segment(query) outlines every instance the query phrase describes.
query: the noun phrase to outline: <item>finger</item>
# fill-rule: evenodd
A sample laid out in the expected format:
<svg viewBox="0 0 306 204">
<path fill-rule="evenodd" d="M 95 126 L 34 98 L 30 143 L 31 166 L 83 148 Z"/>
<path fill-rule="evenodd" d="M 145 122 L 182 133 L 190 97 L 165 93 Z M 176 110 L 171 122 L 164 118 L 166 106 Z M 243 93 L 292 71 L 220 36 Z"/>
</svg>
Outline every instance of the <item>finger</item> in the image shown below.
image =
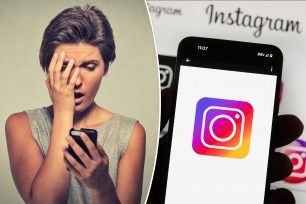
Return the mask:
<svg viewBox="0 0 306 204">
<path fill-rule="evenodd" d="M 66 67 L 66 68 L 62 74 L 61 79 L 61 86 L 67 86 L 68 82 L 68 79 L 72 69 L 74 63 L 74 59 L 70 59 Z"/>
<path fill-rule="evenodd" d="M 274 152 L 276 153 L 273 153 L 273 159 L 271 172 L 271 176 L 270 181 L 273 182 L 285 179 L 287 177 L 291 174 L 293 167 L 291 160 L 284 154 L 278 152 Z"/>
<path fill-rule="evenodd" d="M 61 71 L 65 57 L 65 52 L 62 51 L 59 56 L 58 61 L 56 63 L 54 70 L 53 78 L 54 82 L 54 85 L 58 86 L 60 85 Z"/>
<path fill-rule="evenodd" d="M 64 162 L 68 170 L 76 176 L 81 176 L 80 171 L 81 173 L 84 169 L 84 167 L 70 154 L 67 150 L 66 148 L 64 151 Z"/>
<path fill-rule="evenodd" d="M 160 131 L 164 128 L 168 121 L 170 117 L 170 114 L 173 101 L 173 89 L 169 88 L 168 88 L 161 90 L 161 118 L 160 127 Z"/>
<path fill-rule="evenodd" d="M 79 70 L 80 71 L 78 67 L 77 66 L 74 70 L 72 77 L 71 76 L 70 80 L 68 84 L 68 88 L 71 90 L 74 90 L 75 85 L 79 74 Z"/>
<path fill-rule="evenodd" d="M 279 147 L 289 144 L 295 140 L 302 134 L 304 126 L 300 119 L 297 116 L 293 115 L 281 115 L 277 117 L 277 128 L 276 133 L 277 136 L 275 140 L 275 146 L 276 148 Z"/>
<path fill-rule="evenodd" d="M 53 86 L 54 80 L 53 82 L 54 68 L 56 63 L 58 59 L 58 54 L 56 53 L 55 52 L 52 58 L 48 69 L 49 81 L 51 86 Z"/>
<path fill-rule="evenodd" d="M 91 159 L 86 153 L 75 141 L 71 136 L 67 136 L 66 139 L 68 143 L 76 154 L 84 164 L 88 169 L 91 165 Z"/>
<path fill-rule="evenodd" d="M 101 157 L 102 157 L 107 160 L 108 160 L 108 156 L 103 147 L 98 143 L 97 144 L 97 149 Z"/>
<path fill-rule="evenodd" d="M 287 189 L 282 188 L 280 189 L 270 190 L 269 194 L 269 198 L 267 203 L 270 204 L 293 204 L 295 203 L 295 199 L 292 193 Z"/>
<path fill-rule="evenodd" d="M 90 154 L 93 160 L 95 160 L 101 157 L 95 145 L 88 136 L 87 134 L 82 132 L 80 135 L 81 138 L 84 143 L 89 151 Z"/>
</svg>

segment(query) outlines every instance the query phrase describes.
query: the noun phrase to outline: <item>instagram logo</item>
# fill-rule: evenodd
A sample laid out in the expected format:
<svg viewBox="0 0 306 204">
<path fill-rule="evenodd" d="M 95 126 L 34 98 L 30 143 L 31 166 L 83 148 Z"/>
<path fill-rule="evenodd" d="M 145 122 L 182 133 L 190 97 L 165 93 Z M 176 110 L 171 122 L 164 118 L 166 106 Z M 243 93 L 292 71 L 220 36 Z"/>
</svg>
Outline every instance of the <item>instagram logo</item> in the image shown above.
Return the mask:
<svg viewBox="0 0 306 204">
<path fill-rule="evenodd" d="M 293 165 L 293 170 L 291 175 L 284 180 L 285 181 L 291 183 L 298 183 L 302 182 L 306 180 L 306 142 L 298 139 L 289 145 L 285 147 L 279 149 L 279 151 L 285 154 L 290 158 Z"/>
<path fill-rule="evenodd" d="M 160 71 L 160 79 L 161 89 L 172 87 L 171 86 L 173 78 L 173 72 L 171 68 L 172 67 L 170 67 L 166 65 L 161 65 L 161 64 L 159 65 Z"/>
<path fill-rule="evenodd" d="M 253 107 L 248 102 L 213 98 L 206 98 L 206 97 L 199 100 L 197 104 L 196 111 L 193 140 L 192 146 L 194 151 L 199 154 L 205 155 L 234 158 L 243 158 L 247 155 L 249 151 L 251 131 L 253 115 Z"/>
</svg>

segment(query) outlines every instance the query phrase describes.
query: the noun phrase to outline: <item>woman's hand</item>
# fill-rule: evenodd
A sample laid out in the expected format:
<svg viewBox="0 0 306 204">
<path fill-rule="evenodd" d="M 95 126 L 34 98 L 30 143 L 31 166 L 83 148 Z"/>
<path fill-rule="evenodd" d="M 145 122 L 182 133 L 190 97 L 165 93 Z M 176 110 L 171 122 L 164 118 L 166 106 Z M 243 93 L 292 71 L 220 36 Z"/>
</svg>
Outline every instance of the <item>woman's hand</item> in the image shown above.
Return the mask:
<svg viewBox="0 0 306 204">
<path fill-rule="evenodd" d="M 79 73 L 79 68 L 75 68 L 72 72 L 72 70 L 74 63 L 74 59 L 70 59 L 67 65 L 64 65 L 65 54 L 64 52 L 61 52 L 59 56 L 58 53 L 55 53 L 51 60 L 48 71 L 48 75 L 46 81 L 46 83 L 49 93 L 51 99 L 53 104 L 54 112 L 58 111 L 62 113 L 74 113 L 75 102 L 74 101 L 74 89 Z M 63 66 L 67 66 L 66 67 L 62 72 Z"/>
<path fill-rule="evenodd" d="M 84 164 L 85 166 L 81 164 L 73 157 L 71 155 L 65 148 L 64 152 L 64 160 L 67 167 L 77 178 L 80 181 L 90 189 L 94 190 L 101 189 L 106 180 L 108 180 L 110 176 L 108 171 L 109 161 L 107 154 L 99 143 L 97 143 L 97 148 L 85 133 L 81 133 L 80 137 L 85 144 L 88 149 L 90 153 L 91 157 L 88 156 L 85 152 L 74 140 L 70 135 L 66 139 L 68 143 Z"/>
</svg>

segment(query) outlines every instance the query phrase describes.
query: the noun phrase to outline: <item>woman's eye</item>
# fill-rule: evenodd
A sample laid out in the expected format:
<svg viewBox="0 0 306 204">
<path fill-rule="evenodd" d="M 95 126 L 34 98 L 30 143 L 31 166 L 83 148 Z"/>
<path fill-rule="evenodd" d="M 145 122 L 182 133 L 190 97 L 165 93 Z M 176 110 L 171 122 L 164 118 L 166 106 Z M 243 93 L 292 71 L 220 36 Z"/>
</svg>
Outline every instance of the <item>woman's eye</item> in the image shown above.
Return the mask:
<svg viewBox="0 0 306 204">
<path fill-rule="evenodd" d="M 89 71 L 94 71 L 96 68 L 96 66 L 86 66 L 85 69 Z"/>
</svg>

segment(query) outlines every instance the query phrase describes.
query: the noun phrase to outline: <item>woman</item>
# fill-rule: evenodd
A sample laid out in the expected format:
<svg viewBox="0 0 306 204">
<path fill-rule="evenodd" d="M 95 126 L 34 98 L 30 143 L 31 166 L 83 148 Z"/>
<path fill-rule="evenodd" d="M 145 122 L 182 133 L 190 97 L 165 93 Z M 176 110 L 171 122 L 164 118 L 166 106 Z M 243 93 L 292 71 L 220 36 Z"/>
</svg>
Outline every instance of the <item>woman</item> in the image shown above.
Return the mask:
<svg viewBox="0 0 306 204">
<path fill-rule="evenodd" d="M 45 30 L 40 50 L 40 62 L 43 69 L 47 74 L 46 83 L 53 106 L 13 114 L 6 121 L 6 133 L 9 156 L 12 174 L 19 193 L 26 203 L 140 203 L 145 152 L 145 131 L 141 124 L 135 120 L 118 115 L 101 107 L 93 102 L 103 77 L 107 72 L 110 64 L 115 58 L 115 45 L 111 28 L 107 19 L 101 11 L 92 6 L 81 7 L 77 6 L 63 11 L 52 20 Z M 89 128 L 98 130 L 98 141 L 96 147 L 85 133 L 80 135 L 89 150 L 91 157 L 86 154 L 68 134 L 71 127 L 78 128 Z M 69 144 L 86 166 L 79 163 L 66 151 Z"/>
</svg>

